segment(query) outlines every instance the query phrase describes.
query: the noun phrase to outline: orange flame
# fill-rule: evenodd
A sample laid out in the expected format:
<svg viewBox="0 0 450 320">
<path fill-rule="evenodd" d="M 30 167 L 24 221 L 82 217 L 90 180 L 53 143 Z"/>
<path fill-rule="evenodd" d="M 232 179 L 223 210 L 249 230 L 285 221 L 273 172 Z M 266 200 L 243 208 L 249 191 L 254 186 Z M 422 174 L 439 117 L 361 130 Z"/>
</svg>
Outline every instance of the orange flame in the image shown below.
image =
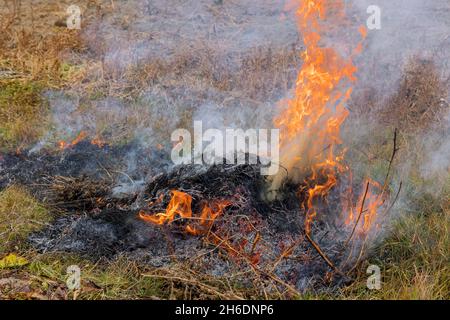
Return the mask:
<svg viewBox="0 0 450 320">
<path fill-rule="evenodd" d="M 350 225 L 356 225 L 356 230 L 358 234 L 367 234 L 370 230 L 376 220 L 377 216 L 378 209 L 384 204 L 384 199 L 380 195 L 382 191 L 382 188 L 379 183 L 370 179 L 365 179 L 367 180 L 363 183 L 369 187 L 367 194 L 362 193 L 359 198 L 355 205 L 349 208 L 345 209 L 345 224 Z"/>
<path fill-rule="evenodd" d="M 148 214 L 142 210 L 140 211 L 139 216 L 142 219 L 157 225 L 169 224 L 173 222 L 178 215 L 181 219 L 197 220 L 198 227 L 191 225 L 187 225 L 185 228 L 186 232 L 193 235 L 199 235 L 208 231 L 217 217 L 222 213 L 225 208 L 231 204 L 230 202 L 225 200 L 213 202 L 211 207 L 209 204 L 205 204 L 202 209 L 199 217 L 193 217 L 192 208 L 192 198 L 189 194 L 175 190 L 171 190 L 172 197 L 165 211 L 166 212 L 159 213 L 152 215 Z"/>
<path fill-rule="evenodd" d="M 85 131 L 80 131 L 80 132 L 76 138 L 71 142 L 67 142 L 62 140 L 58 142 L 59 149 L 62 150 L 72 147 L 76 145 L 87 138 L 89 134 Z M 95 137 L 89 142 L 92 144 L 97 146 L 101 148 L 106 145 L 106 142 L 100 138 L 99 137 Z"/>
<path fill-rule="evenodd" d="M 340 130 L 349 113 L 344 104 L 350 98 L 352 91 L 351 83 L 356 80 L 355 75 L 357 68 L 353 63 L 351 57 L 347 59 L 343 57 L 334 49 L 321 46 L 321 42 L 324 32 L 323 21 L 330 14 L 342 21 L 345 14 L 342 0 L 302 0 L 299 5 L 296 12 L 299 30 L 306 48 L 302 54 L 303 63 L 298 75 L 295 90 L 295 96 L 287 102 L 287 106 L 275 120 L 275 125 L 280 128 L 281 148 L 281 163 L 290 171 L 293 178 L 299 180 L 303 179 L 309 187 L 304 205 L 306 210 L 305 231 L 309 234 L 311 230 L 311 224 L 317 214 L 315 203 L 318 198 L 324 198 L 337 183 L 337 173 L 348 172 L 349 168 L 344 163 L 344 151 L 337 152 L 337 147 L 341 145 Z M 370 225 L 377 208 L 378 201 L 370 202 L 371 214 L 366 216 L 366 225 Z M 284 178 L 280 175 L 275 177 L 273 181 L 273 188 L 277 189 Z M 358 29 L 363 39 L 367 36 L 367 29 L 363 25 Z M 352 53 L 357 54 L 363 51 L 362 41 Z M 292 170 L 301 168 L 299 172 Z"/>
<path fill-rule="evenodd" d="M 99 148 L 103 148 L 106 144 L 106 142 L 102 139 L 100 137 L 96 137 L 94 138 L 89 142 L 93 145 L 95 145 L 99 147 Z"/>
<path fill-rule="evenodd" d="M 63 150 L 74 146 L 85 139 L 87 136 L 87 132 L 83 131 L 82 130 L 79 134 L 72 142 L 68 143 L 64 141 L 61 141 L 58 143 L 60 150 Z"/>
</svg>

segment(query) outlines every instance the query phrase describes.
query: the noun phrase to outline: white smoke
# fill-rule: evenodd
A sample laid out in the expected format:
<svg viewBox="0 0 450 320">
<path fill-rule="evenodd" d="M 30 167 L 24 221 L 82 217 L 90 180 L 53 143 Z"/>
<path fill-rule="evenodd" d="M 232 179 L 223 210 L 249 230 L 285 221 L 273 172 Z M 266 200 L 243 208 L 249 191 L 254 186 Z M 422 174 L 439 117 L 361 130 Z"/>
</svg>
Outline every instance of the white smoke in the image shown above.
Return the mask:
<svg viewBox="0 0 450 320">
<path fill-rule="evenodd" d="M 359 86 L 376 88 L 383 95 L 380 100 L 394 93 L 396 88 L 396 83 L 401 77 L 405 65 L 411 57 L 420 54 L 421 58 L 433 60 L 440 69 L 448 76 L 449 68 L 448 53 L 450 49 L 449 33 L 450 27 L 450 16 L 449 2 L 445 0 L 424 1 L 420 0 L 348 0 L 346 1 L 363 24 L 369 16 L 366 9 L 371 5 L 377 5 L 381 10 L 381 30 L 369 30 L 368 37 L 365 42 L 365 50 L 358 60 L 359 74 Z"/>
</svg>

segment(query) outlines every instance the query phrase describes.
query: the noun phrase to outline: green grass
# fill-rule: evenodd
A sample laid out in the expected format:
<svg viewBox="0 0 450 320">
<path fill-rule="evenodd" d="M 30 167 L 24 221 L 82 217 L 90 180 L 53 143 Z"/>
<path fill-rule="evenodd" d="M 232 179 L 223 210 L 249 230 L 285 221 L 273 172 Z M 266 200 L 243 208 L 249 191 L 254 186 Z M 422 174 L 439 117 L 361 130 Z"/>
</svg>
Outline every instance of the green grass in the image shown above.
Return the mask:
<svg viewBox="0 0 450 320">
<path fill-rule="evenodd" d="M 445 201 L 436 201 L 425 195 L 422 199 L 420 212 L 406 214 L 400 218 L 394 226 L 390 234 L 377 249 L 371 260 L 360 269 L 357 281 L 342 291 L 342 297 L 352 299 L 450 299 L 450 210 L 446 207 Z M 365 272 L 368 263 L 380 266 L 382 274 L 382 285 L 381 290 L 369 290 L 366 286 L 367 276 Z M 441 208 L 436 212 L 437 203 L 442 203 Z"/>
<path fill-rule="evenodd" d="M 45 254 L 41 255 L 36 255 L 32 263 L 21 271 L 24 274 L 38 280 L 36 283 L 36 289 L 44 292 L 49 289 L 49 284 L 57 285 L 63 287 L 68 299 L 74 298 L 81 299 L 146 299 L 165 295 L 162 290 L 163 282 L 153 279 L 146 278 L 142 274 L 145 268 L 123 257 L 120 257 L 112 261 L 103 261 L 95 263 L 72 254 Z M 67 277 L 67 268 L 72 265 L 77 265 L 81 271 L 81 290 L 75 293 L 67 289 L 66 285 Z"/>
</svg>

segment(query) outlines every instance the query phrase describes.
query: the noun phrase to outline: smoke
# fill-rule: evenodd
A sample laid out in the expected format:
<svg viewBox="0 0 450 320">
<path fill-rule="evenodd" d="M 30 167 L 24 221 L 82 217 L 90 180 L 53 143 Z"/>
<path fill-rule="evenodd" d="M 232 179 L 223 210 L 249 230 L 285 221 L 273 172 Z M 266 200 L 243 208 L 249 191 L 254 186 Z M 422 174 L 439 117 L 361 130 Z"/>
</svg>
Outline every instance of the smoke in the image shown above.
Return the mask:
<svg viewBox="0 0 450 320">
<path fill-rule="evenodd" d="M 413 139 L 416 144 L 421 145 L 415 151 L 419 163 L 414 163 L 407 169 L 402 170 L 404 174 L 411 170 L 413 166 L 419 166 L 423 178 L 433 179 L 442 174 L 447 175 L 449 164 L 449 146 L 447 137 L 449 133 L 449 109 L 447 100 L 450 96 L 450 91 L 445 84 L 449 78 L 450 72 L 448 54 L 450 47 L 449 35 L 450 25 L 450 6 L 448 1 L 444 0 L 429 1 L 413 0 L 398 0 L 394 1 L 384 0 L 374 1 L 362 0 L 360 1 L 347 1 L 353 7 L 352 12 L 357 15 L 367 16 L 366 11 L 369 5 L 378 5 L 381 10 L 381 29 L 369 31 L 363 54 L 357 59 L 358 73 L 358 82 L 354 92 L 372 90 L 373 99 L 377 101 L 367 113 L 371 115 L 368 120 L 373 122 L 369 130 L 383 130 L 383 123 L 376 117 L 376 113 L 387 104 L 388 99 L 397 93 L 399 83 L 412 59 L 417 57 L 424 61 L 430 61 L 435 66 L 443 86 L 447 88 L 447 92 L 440 96 L 430 97 L 428 101 L 418 100 L 417 103 L 429 103 L 420 107 L 427 112 L 431 113 L 438 112 L 436 123 L 431 125 L 424 131 L 417 132 Z M 417 90 L 412 83 L 408 85 L 408 90 Z M 431 98 L 440 101 L 441 106 Z M 404 159 L 407 164 L 412 162 Z"/>
<path fill-rule="evenodd" d="M 420 168 L 422 174 L 422 178 L 432 182 L 427 185 L 427 191 L 431 194 L 440 195 L 445 186 L 448 181 L 450 170 L 450 142 L 448 138 L 450 135 L 450 111 L 449 109 L 443 123 L 440 127 L 433 130 L 426 135 L 424 139 L 424 161 Z"/>
<path fill-rule="evenodd" d="M 448 76 L 449 68 L 448 52 L 450 45 L 448 30 L 450 29 L 449 9 L 449 2 L 445 0 L 424 1 L 420 0 L 380 0 L 374 1 L 368 0 L 346 1 L 351 8 L 351 12 L 364 24 L 369 15 L 366 11 L 370 5 L 377 5 L 381 10 L 381 30 L 369 30 L 363 54 L 359 58 L 357 62 L 359 69 L 359 80 L 358 84 L 360 88 L 371 87 L 377 89 L 380 100 L 394 93 L 396 89 L 396 85 L 402 74 L 404 66 L 412 56 L 419 55 L 423 58 L 433 60 L 440 69 Z"/>
<path fill-rule="evenodd" d="M 448 137 L 450 133 L 450 113 L 449 111 L 444 120 L 443 126 L 440 130 L 442 134 L 438 134 L 433 130 L 430 135 L 425 137 L 426 144 L 429 146 L 433 146 L 434 152 L 426 152 L 426 158 L 421 168 L 421 171 L 424 177 L 431 177 L 435 178 L 442 172 L 448 172 L 450 169 L 450 141 L 447 139 L 442 139 L 442 137 Z"/>
<path fill-rule="evenodd" d="M 72 86 L 57 91 L 49 90 L 46 94 L 50 109 L 52 124 L 51 131 L 32 148 L 33 153 L 62 141 L 69 142 L 85 131 L 89 139 L 98 138 L 112 144 L 134 141 L 141 147 L 170 149 L 171 145 L 170 134 L 177 128 L 191 128 L 194 120 L 204 120 L 204 128 L 271 128 L 276 102 L 288 92 L 295 77 L 298 57 L 294 47 L 299 41 L 295 23 L 284 10 L 282 0 L 275 0 L 227 2 L 218 6 L 213 0 L 130 1 L 117 4 L 117 10 L 105 4 L 97 8 L 85 8 L 81 37 L 86 47 L 85 51 L 74 53 L 65 53 L 69 66 L 85 60 L 85 65 L 75 67 L 82 79 Z"/>
</svg>

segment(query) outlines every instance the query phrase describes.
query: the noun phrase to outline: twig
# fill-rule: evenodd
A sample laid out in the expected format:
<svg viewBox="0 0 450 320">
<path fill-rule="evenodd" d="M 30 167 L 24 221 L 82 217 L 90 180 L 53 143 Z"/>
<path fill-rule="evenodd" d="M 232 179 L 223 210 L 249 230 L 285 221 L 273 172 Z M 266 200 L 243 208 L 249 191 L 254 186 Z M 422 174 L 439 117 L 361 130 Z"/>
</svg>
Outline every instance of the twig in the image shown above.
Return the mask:
<svg viewBox="0 0 450 320">
<path fill-rule="evenodd" d="M 186 283 L 197 286 L 207 291 L 225 299 L 230 299 L 230 298 L 238 300 L 244 300 L 244 298 L 243 298 L 232 293 L 233 294 L 227 295 L 222 293 L 210 286 L 202 283 L 199 281 L 188 279 L 178 276 L 168 276 L 160 275 L 146 274 L 142 274 L 143 277 L 159 278 L 174 281 L 179 281 L 185 283 Z"/>
<path fill-rule="evenodd" d="M 114 180 L 112 176 L 108 170 L 98 161 L 97 160 L 97 164 L 106 172 L 109 177 L 111 181 L 115 181 Z"/>
<path fill-rule="evenodd" d="M 283 286 L 289 291 L 295 295 L 301 296 L 300 295 L 300 293 L 293 287 L 276 276 L 271 273 L 266 272 L 262 270 L 257 266 L 249 260 L 249 259 L 246 255 L 232 247 L 229 243 L 225 242 L 226 246 L 227 244 L 227 249 L 228 249 L 233 252 L 237 255 L 241 257 L 245 262 L 247 262 L 251 269 L 255 274 L 257 276 L 261 276 L 261 275 L 269 278 L 274 281 Z M 218 240 L 222 240 L 222 238 L 213 232 L 210 233 Z"/>
<path fill-rule="evenodd" d="M 393 201 L 391 204 L 383 214 L 383 216 L 386 216 L 390 211 L 398 199 L 400 193 L 402 188 L 402 180 L 399 185 L 399 188 Z"/>
<path fill-rule="evenodd" d="M 398 147 L 397 149 L 397 133 L 398 131 L 396 127 L 394 131 L 393 144 L 393 149 L 392 154 L 390 159 L 388 168 L 387 172 L 383 186 L 382 191 L 380 195 L 381 196 L 383 195 L 386 189 L 388 184 L 388 180 L 394 159 L 396 154 L 399 149 Z"/>
<path fill-rule="evenodd" d="M 366 198 L 368 193 L 370 182 L 368 181 L 366 185 L 365 192 L 362 201 L 358 217 L 355 223 L 352 231 L 350 235 L 346 241 L 344 245 L 344 251 L 345 249 L 352 238 L 355 232 L 357 226 L 361 218 L 363 211 Z"/>
<path fill-rule="evenodd" d="M 114 170 L 113 172 L 115 172 L 123 175 L 128 178 L 133 185 L 135 185 L 135 181 L 126 173 L 121 171 Z"/>
<path fill-rule="evenodd" d="M 275 271 L 275 270 L 281 261 L 285 258 L 289 257 L 292 253 L 295 248 L 296 247 L 305 240 L 304 239 L 302 236 L 300 239 L 296 241 L 288 248 L 282 252 L 282 253 L 275 262 L 272 268 L 271 269 L 272 272 Z"/>
<path fill-rule="evenodd" d="M 348 275 L 356 269 L 359 263 L 362 256 L 363 256 L 364 248 L 366 244 L 368 236 L 366 235 L 365 239 L 361 248 L 359 255 L 355 264 L 348 272 L 347 275 Z M 389 207 L 383 214 L 385 217 L 392 208 L 398 199 L 400 192 L 402 188 L 402 182 L 400 182 L 399 188 L 393 201 Z"/>
<path fill-rule="evenodd" d="M 365 238 L 360 251 L 358 257 L 354 266 L 347 272 L 347 276 L 348 276 L 356 269 L 360 262 L 361 257 L 363 257 L 363 254 L 364 250 L 368 237 L 365 237 Z"/>
<path fill-rule="evenodd" d="M 345 276 L 344 273 L 337 268 L 325 254 L 321 249 L 319 245 L 312 239 L 308 233 L 305 233 L 306 237 L 306 238 L 317 252 L 324 260 L 329 266 L 331 268 L 340 275 Z"/>
</svg>

